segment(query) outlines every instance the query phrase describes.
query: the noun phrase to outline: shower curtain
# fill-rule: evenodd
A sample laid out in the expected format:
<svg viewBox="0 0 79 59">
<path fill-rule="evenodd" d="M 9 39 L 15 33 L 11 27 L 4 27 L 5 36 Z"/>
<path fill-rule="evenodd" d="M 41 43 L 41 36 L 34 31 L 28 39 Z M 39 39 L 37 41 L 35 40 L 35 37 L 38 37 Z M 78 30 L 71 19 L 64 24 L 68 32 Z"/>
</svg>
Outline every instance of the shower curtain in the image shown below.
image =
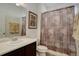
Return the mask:
<svg viewBox="0 0 79 59">
<path fill-rule="evenodd" d="M 70 55 L 76 55 L 76 49 L 75 40 L 72 36 L 73 32 L 73 28 L 74 16 L 74 7 L 72 6 L 73 7 L 69 7 L 56 10 L 47 12 L 42 14 L 41 29 L 41 39 L 40 37 L 41 41 L 40 39 L 40 44 L 43 45 L 47 46 L 49 49 L 59 52 L 64 53 Z"/>
</svg>

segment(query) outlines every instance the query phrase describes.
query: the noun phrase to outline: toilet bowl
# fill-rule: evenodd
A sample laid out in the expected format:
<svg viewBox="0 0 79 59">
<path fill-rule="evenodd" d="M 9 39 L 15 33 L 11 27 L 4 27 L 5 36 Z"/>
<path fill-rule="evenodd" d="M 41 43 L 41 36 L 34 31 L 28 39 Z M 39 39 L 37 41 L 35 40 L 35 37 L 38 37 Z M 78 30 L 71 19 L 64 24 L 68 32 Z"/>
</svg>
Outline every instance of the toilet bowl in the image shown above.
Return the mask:
<svg viewBox="0 0 79 59">
<path fill-rule="evenodd" d="M 38 56 L 46 56 L 46 53 L 48 49 L 46 46 L 40 45 L 38 46 L 37 47 L 37 52 Z"/>
</svg>

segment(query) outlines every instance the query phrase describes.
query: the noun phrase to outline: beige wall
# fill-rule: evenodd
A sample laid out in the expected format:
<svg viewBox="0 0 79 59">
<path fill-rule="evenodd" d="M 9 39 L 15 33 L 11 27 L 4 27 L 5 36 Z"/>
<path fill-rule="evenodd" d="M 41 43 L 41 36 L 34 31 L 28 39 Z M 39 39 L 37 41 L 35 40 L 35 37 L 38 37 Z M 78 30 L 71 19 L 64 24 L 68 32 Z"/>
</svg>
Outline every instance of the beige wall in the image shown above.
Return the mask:
<svg viewBox="0 0 79 59">
<path fill-rule="evenodd" d="M 32 38 L 37 38 L 37 33 L 38 35 L 37 31 L 38 33 L 38 26 L 37 29 L 29 29 L 28 26 L 28 12 L 31 11 L 35 13 L 39 16 L 38 13 L 38 4 L 30 3 L 26 3 L 28 4 L 24 4 L 23 6 L 26 10 L 26 36 Z M 38 20 L 37 19 L 37 21 L 38 21 Z M 38 25 L 38 22 L 37 23 Z"/>
</svg>

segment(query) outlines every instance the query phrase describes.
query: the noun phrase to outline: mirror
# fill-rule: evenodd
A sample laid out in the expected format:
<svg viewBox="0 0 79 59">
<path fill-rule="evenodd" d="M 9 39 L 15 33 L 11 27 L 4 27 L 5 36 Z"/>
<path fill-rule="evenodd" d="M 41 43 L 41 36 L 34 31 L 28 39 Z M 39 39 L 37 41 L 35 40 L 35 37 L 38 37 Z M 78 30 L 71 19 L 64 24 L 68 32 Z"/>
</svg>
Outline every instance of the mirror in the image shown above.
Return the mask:
<svg viewBox="0 0 79 59">
<path fill-rule="evenodd" d="M 9 37 L 18 36 L 22 36 L 26 35 L 26 13 L 25 9 L 21 6 L 16 6 L 16 4 L 14 3 L 1 3 L 0 6 L 0 38 L 5 37 Z"/>
</svg>

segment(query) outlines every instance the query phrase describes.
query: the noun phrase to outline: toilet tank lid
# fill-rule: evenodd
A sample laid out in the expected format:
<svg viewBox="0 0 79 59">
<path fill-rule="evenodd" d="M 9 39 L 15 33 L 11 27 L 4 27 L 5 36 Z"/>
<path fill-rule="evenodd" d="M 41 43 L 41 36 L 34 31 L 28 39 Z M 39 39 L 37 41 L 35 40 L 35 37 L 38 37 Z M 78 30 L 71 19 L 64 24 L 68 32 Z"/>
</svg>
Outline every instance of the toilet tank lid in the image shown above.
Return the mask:
<svg viewBox="0 0 79 59">
<path fill-rule="evenodd" d="M 48 48 L 46 46 L 40 45 L 36 47 L 38 48 L 37 49 L 43 50 L 47 50 Z"/>
</svg>

